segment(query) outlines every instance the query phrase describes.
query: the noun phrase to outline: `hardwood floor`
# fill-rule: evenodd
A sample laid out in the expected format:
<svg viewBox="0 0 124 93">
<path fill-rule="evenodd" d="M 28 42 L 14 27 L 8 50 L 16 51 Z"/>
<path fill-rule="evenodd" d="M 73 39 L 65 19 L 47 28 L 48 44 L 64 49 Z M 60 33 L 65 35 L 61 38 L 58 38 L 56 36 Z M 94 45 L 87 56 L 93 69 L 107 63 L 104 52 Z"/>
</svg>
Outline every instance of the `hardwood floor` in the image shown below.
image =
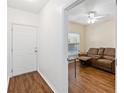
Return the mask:
<svg viewBox="0 0 124 93">
<path fill-rule="evenodd" d="M 81 63 L 77 62 L 77 77 L 75 80 L 74 67 L 74 63 L 70 63 L 69 66 L 69 93 L 115 93 L 115 75 L 112 74 L 95 68 L 88 66 L 80 66 L 80 64 Z M 8 93 L 53 93 L 53 92 L 43 79 L 39 74 L 38 72 L 33 72 L 31 73 L 25 74 L 15 77 L 11 78 L 10 81 L 8 91 Z"/>
<path fill-rule="evenodd" d="M 39 74 L 38 72 L 33 72 L 31 73 L 25 74 L 15 77 L 11 78 L 10 81 L 8 91 L 8 93 L 53 93 L 53 92 L 46 83 L 43 79 Z"/>
<path fill-rule="evenodd" d="M 77 79 L 75 79 L 74 72 L 74 63 L 70 63 L 69 66 L 69 93 L 115 93 L 115 75 L 112 74 L 98 69 L 94 68 L 90 66 L 80 66 L 80 64 L 81 63 L 77 62 Z"/>
</svg>

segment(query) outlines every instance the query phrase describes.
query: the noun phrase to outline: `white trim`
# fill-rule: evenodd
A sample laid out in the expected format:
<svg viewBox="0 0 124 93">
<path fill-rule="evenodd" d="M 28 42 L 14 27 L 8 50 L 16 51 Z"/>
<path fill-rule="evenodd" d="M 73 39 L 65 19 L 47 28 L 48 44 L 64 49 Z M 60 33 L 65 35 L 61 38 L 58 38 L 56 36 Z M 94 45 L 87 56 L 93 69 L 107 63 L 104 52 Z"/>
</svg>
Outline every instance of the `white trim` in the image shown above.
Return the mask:
<svg viewBox="0 0 124 93">
<path fill-rule="evenodd" d="M 66 37 L 64 37 L 65 41 L 64 39 L 65 43 L 64 49 L 66 49 L 65 61 L 66 60 L 68 59 L 68 33 L 69 31 L 67 26 L 68 22 L 68 18 L 66 17 L 68 17 L 68 13 L 67 8 L 72 5 L 76 5 L 75 4 L 77 5 L 78 2 L 82 2 L 86 0 L 70 0 L 62 6 L 62 10 L 63 22 L 63 30 L 65 34 L 64 36 Z M 67 62 L 68 62 L 68 61 L 67 60 Z"/>
<path fill-rule="evenodd" d="M 44 76 L 42 72 L 41 74 L 41 72 L 38 68 L 38 71 L 41 76 L 45 81 L 48 85 L 53 91 L 55 93 L 59 93 L 51 82 L 47 79 L 45 75 Z"/>
<path fill-rule="evenodd" d="M 14 23 L 12 23 L 12 27 L 14 25 L 26 26 L 38 28 L 38 26 L 26 24 Z"/>
<path fill-rule="evenodd" d="M 68 5 L 69 6 L 64 9 L 68 11 L 74 8 L 86 0 L 75 0 L 72 4 Z"/>
<path fill-rule="evenodd" d="M 85 1 L 83 0 L 68 0 L 68 2 L 63 5 L 63 9 L 64 11 L 69 7 L 72 5 L 77 3 L 78 2 Z"/>
<path fill-rule="evenodd" d="M 68 0 L 68 2 L 62 6 L 62 11 L 61 9 L 62 13 L 62 18 L 63 16 L 62 21 L 62 22 L 64 34 L 63 39 L 64 37 L 64 44 L 63 48 L 65 49 L 65 53 L 66 52 L 64 57 L 65 61 L 66 62 L 67 62 L 67 65 L 66 64 L 67 68 L 67 77 L 68 75 L 68 63 L 67 58 L 68 60 L 68 33 L 69 31 L 67 26 L 68 24 L 68 13 L 67 8 L 73 4 L 79 1 L 80 0 Z M 69 90 L 69 89 L 68 87 L 68 92 Z M 54 92 L 57 93 L 59 92 Z M 69 84 L 67 85 L 69 86 Z M 69 81 L 69 80 L 68 79 L 68 81 Z M 67 81 L 67 83 L 68 83 L 68 82 Z"/>
<path fill-rule="evenodd" d="M 11 33 L 11 37 L 10 44 L 11 42 L 10 51 L 11 55 L 9 56 L 11 57 L 10 60 L 11 58 L 10 64 L 11 68 L 10 66 L 10 77 L 14 76 L 13 75 L 13 72 L 11 71 L 13 68 L 13 50 L 12 52 L 13 46 L 13 24 L 11 24 L 11 30 L 10 35 Z"/>
<path fill-rule="evenodd" d="M 7 79 L 7 89 L 8 91 L 10 80 L 10 75 Z"/>
</svg>

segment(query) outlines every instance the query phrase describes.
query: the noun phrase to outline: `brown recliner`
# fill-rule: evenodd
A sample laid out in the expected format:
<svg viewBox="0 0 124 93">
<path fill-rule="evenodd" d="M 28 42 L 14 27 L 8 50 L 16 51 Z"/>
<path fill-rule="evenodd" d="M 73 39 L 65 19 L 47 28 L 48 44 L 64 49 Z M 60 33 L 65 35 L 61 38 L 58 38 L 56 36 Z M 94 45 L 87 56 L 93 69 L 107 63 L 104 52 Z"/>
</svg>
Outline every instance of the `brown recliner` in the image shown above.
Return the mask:
<svg viewBox="0 0 124 93">
<path fill-rule="evenodd" d="M 91 58 L 88 63 L 90 66 L 93 62 L 97 61 L 95 60 L 101 57 L 101 55 L 98 55 L 99 49 L 97 48 L 89 48 L 88 52 L 86 53 L 81 53 L 80 52 L 79 57 L 83 56 L 87 57 L 91 57 Z"/>
<path fill-rule="evenodd" d="M 99 58 L 100 58 L 100 54 L 99 56 L 98 53 L 99 49 L 97 48 L 89 48 L 88 52 L 86 53 L 80 53 L 79 56 L 86 56 L 94 58 L 94 59 Z"/>
<path fill-rule="evenodd" d="M 100 56 L 102 57 L 98 59 L 93 63 L 92 64 L 93 66 L 103 69 L 110 72 L 115 73 L 115 48 L 105 48 L 102 56 Z M 94 66 L 94 64 L 95 64 L 95 65 Z"/>
<path fill-rule="evenodd" d="M 98 54 L 96 54 L 100 57 L 94 58 L 91 60 L 91 65 L 95 67 L 98 67 L 99 66 L 97 61 L 96 63 L 97 59 L 98 59 L 102 58 L 104 51 L 105 48 L 99 48 L 98 50 Z"/>
<path fill-rule="evenodd" d="M 92 57 L 91 61 L 90 59 L 91 66 L 99 68 L 110 72 L 115 73 L 115 48 L 90 48 L 87 53 L 82 54 L 84 53 L 80 54 L 78 55 L 80 56 L 85 56 Z"/>
</svg>

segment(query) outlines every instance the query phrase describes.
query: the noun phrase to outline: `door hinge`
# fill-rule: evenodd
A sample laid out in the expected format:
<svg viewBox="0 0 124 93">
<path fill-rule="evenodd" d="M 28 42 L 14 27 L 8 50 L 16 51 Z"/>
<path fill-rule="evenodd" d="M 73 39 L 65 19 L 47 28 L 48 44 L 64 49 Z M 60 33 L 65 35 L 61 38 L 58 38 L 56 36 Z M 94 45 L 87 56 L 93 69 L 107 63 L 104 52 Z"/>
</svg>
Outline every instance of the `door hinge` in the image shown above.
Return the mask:
<svg viewBox="0 0 124 93">
<path fill-rule="evenodd" d="M 13 27 L 11 27 L 11 31 L 13 31 Z"/>
<path fill-rule="evenodd" d="M 11 48 L 11 52 L 13 52 L 13 48 Z"/>
<path fill-rule="evenodd" d="M 35 53 L 39 52 L 37 51 L 39 50 L 35 50 Z"/>
</svg>

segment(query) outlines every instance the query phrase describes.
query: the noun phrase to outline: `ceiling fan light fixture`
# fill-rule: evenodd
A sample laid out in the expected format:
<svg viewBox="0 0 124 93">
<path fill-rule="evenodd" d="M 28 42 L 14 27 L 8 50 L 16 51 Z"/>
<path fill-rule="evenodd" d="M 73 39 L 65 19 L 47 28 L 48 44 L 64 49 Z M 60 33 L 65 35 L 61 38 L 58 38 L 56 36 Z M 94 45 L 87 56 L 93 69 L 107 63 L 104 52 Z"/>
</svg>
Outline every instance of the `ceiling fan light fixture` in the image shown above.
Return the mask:
<svg viewBox="0 0 124 93">
<path fill-rule="evenodd" d="M 91 20 L 92 25 L 93 24 L 97 21 L 96 20 L 95 18 Z"/>
<path fill-rule="evenodd" d="M 90 24 L 94 24 L 96 20 L 95 16 L 95 12 L 89 12 L 88 23 Z"/>
<path fill-rule="evenodd" d="M 94 14 L 95 15 L 93 12 L 89 14 L 90 19 L 91 18 L 94 18 Z"/>
<path fill-rule="evenodd" d="M 88 23 L 90 24 L 94 24 L 96 22 L 96 18 L 88 18 Z"/>
<path fill-rule="evenodd" d="M 90 25 L 91 21 L 88 17 L 88 22 Z"/>
</svg>

